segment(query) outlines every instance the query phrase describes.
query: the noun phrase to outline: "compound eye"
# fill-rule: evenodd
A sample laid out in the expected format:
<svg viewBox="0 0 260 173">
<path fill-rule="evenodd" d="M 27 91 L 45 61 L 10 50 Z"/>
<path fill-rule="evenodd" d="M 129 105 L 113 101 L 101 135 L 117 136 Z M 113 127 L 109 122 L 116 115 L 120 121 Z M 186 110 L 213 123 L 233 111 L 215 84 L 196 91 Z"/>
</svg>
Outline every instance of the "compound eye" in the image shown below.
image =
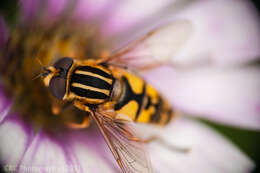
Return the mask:
<svg viewBox="0 0 260 173">
<path fill-rule="evenodd" d="M 58 76 L 54 76 L 56 77 L 53 77 L 50 81 L 49 87 L 51 91 L 51 92 L 53 95 L 54 96 L 59 99 L 63 99 L 64 96 L 66 91 L 66 79 L 63 78 Z"/>
<path fill-rule="evenodd" d="M 62 68 L 63 69 L 66 71 L 71 67 L 73 63 L 73 59 L 72 58 L 68 58 L 67 57 L 63 58 L 57 61 L 54 65 L 55 68 L 58 69 Z"/>
</svg>

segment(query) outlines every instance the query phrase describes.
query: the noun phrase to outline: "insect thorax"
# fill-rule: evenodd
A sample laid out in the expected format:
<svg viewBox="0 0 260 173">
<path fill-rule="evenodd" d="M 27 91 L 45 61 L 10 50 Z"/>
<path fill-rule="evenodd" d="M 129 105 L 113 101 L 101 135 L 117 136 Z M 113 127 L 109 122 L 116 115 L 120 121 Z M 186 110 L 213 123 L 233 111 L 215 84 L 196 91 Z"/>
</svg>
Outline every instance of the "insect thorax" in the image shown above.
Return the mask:
<svg viewBox="0 0 260 173">
<path fill-rule="evenodd" d="M 69 89 L 69 98 L 77 99 L 89 104 L 100 104 L 105 102 L 109 100 L 111 95 L 112 89 L 113 89 L 114 79 L 110 71 L 106 68 L 100 65 L 79 65 L 74 68 L 70 76 L 70 79 L 68 87 Z"/>
</svg>

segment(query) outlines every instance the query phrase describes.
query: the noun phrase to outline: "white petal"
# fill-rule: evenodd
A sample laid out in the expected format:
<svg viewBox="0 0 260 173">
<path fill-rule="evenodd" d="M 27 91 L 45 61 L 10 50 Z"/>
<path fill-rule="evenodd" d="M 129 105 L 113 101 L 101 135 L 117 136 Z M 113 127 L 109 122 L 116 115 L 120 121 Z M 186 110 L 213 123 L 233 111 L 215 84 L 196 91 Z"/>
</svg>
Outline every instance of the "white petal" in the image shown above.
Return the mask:
<svg viewBox="0 0 260 173">
<path fill-rule="evenodd" d="M 18 169 L 23 170 L 27 169 L 30 170 L 34 170 L 38 172 L 69 172 L 78 171 L 80 167 L 72 158 L 70 153 L 65 153 L 68 151 L 66 147 L 56 138 L 48 135 L 42 132 L 37 132 L 37 133 L 33 140 L 31 141 L 25 154 L 21 161 Z"/>
<path fill-rule="evenodd" d="M 237 173 L 241 173 L 248 172 L 254 168 L 254 163 L 245 155 L 234 145 L 229 142 L 222 136 L 203 124 L 196 121 L 184 118 L 180 118 L 169 124 L 167 127 L 165 127 L 156 132 L 155 127 L 150 127 L 144 126 L 140 127 L 146 132 L 155 132 L 165 140 L 168 145 L 172 146 L 190 149 L 190 151 L 186 153 L 178 152 L 178 151 L 167 148 L 168 147 L 157 142 L 153 142 L 147 146 L 149 146 L 149 150 L 150 156 L 152 160 L 152 164 L 155 172 L 171 173 L 172 172 L 181 173 L 192 172 L 196 173 L 197 172 L 204 173 L 210 172 Z"/>
<path fill-rule="evenodd" d="M 110 32 L 115 33 L 125 31 L 138 24 L 141 24 L 146 21 L 144 20 L 148 17 L 161 10 L 165 7 L 170 3 L 174 1 L 170 0 L 153 1 L 145 0 L 141 0 L 143 1 L 136 0 L 133 0 L 129 1 L 122 1 L 115 7 L 114 5 L 114 8 L 108 19 L 104 21 L 104 25 L 103 27 L 105 32 L 108 33 Z"/>
<path fill-rule="evenodd" d="M 29 129 L 25 126 L 23 122 L 13 115 L 8 116 L 10 117 L 0 124 L 0 161 L 3 166 L 7 171 L 13 169 L 15 169 L 18 164 L 20 161 L 28 145 L 28 141 L 31 137 L 31 134 Z"/>
<path fill-rule="evenodd" d="M 250 3 L 249 1 L 239 0 L 234 1 L 218 0 L 213 0 L 209 1 L 197 1 L 189 6 L 176 17 L 180 18 L 184 18 L 192 21 L 194 28 L 194 32 L 191 38 L 187 44 L 182 50 L 178 56 L 173 58 L 181 62 L 182 61 L 187 61 L 196 59 L 201 57 L 207 55 L 218 64 L 233 64 L 246 62 L 259 57 L 260 53 L 260 22 L 256 11 Z"/>
<path fill-rule="evenodd" d="M 100 133 L 97 128 L 87 128 L 89 129 L 85 129 L 82 131 L 75 131 L 70 133 L 68 138 L 69 144 L 71 148 L 71 152 L 73 152 L 76 159 L 81 166 L 81 171 L 84 173 L 100 172 L 113 173 L 117 170 L 119 170 L 117 166 L 117 164 L 113 157 L 113 156 Z"/>
<path fill-rule="evenodd" d="M 73 146 L 75 154 L 76 155 L 81 166 L 82 172 L 100 172 L 113 173 L 114 171 L 110 166 L 109 168 L 109 163 L 105 162 L 100 156 L 100 154 L 98 157 L 96 153 L 88 149 L 84 144 L 80 144 L 78 143 Z M 113 157 L 112 154 L 111 157 Z"/>
<path fill-rule="evenodd" d="M 220 122 L 238 126 L 241 127 L 260 129 L 260 112 L 259 108 L 260 104 L 260 68 L 248 66 L 246 67 L 241 67 L 226 69 L 228 68 L 205 68 L 177 73 L 169 68 L 163 68 L 155 70 L 146 75 L 146 79 L 160 90 L 172 104 L 174 108 L 178 109 L 191 115 L 196 115 Z"/>
<path fill-rule="evenodd" d="M 100 134 L 89 132 L 87 128 L 83 133 L 76 131 L 71 134 L 64 131 L 64 134 L 60 133 L 59 135 L 49 134 L 43 131 L 39 131 L 34 134 L 31 128 L 27 127 L 23 122 L 19 120 L 17 116 L 11 116 L 0 125 L 0 163 L 6 171 L 29 172 L 41 172 L 45 173 L 50 172 L 60 173 L 73 172 L 85 173 L 92 172 L 103 172 L 112 173 L 118 170 L 116 163 L 113 157 Z"/>
</svg>

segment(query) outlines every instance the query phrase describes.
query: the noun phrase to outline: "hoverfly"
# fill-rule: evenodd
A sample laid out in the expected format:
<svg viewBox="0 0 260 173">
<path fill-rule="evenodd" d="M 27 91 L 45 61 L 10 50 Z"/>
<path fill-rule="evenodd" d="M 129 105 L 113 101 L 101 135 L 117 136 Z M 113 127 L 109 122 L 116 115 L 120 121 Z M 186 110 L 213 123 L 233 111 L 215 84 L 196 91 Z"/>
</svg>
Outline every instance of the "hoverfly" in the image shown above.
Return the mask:
<svg viewBox="0 0 260 173">
<path fill-rule="evenodd" d="M 45 85 L 48 86 L 53 96 L 64 101 L 71 101 L 75 106 L 81 110 L 86 111 L 86 116 L 80 127 L 87 127 L 90 121 L 90 117 L 94 119 L 113 155 L 118 164 L 124 173 L 150 173 L 152 170 L 149 158 L 144 150 L 143 146 L 147 140 L 138 138 L 130 122 L 139 123 L 149 123 L 157 125 L 165 125 L 175 116 L 175 112 L 169 105 L 166 99 L 140 76 L 130 70 L 131 67 L 137 71 L 156 67 L 163 64 L 153 61 L 153 63 L 148 63 L 154 58 L 166 59 L 174 55 L 187 39 L 191 31 L 191 23 L 185 20 L 181 20 L 151 31 L 142 37 L 106 57 L 98 59 L 77 60 L 73 58 L 66 57 L 60 59 L 52 66 L 45 68 L 45 72 L 42 74 Z M 134 64 L 137 61 L 143 61 L 142 66 Z M 71 127 L 78 127 L 76 124 L 71 124 Z M 177 39 L 182 36 L 182 41 Z"/>
</svg>

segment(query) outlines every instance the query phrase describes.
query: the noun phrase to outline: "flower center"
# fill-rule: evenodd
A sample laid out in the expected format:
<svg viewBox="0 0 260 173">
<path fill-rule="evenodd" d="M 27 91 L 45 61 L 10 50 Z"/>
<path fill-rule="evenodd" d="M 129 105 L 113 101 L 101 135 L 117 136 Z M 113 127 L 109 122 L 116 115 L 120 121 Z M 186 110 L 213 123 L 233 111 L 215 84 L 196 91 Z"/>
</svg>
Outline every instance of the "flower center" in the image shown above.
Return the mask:
<svg viewBox="0 0 260 173">
<path fill-rule="evenodd" d="M 66 121 L 80 121 L 84 114 L 84 112 L 79 111 L 68 103 L 56 100 L 50 93 L 49 89 L 44 86 L 41 78 L 32 79 L 43 71 L 39 61 L 45 66 L 51 65 L 58 59 L 62 57 L 68 57 L 80 59 L 93 58 L 98 58 L 105 46 L 104 45 L 98 30 L 90 27 L 82 26 L 74 27 L 72 29 L 64 24 L 57 24 L 49 26 L 33 25 L 20 26 L 9 34 L 9 41 L 5 48 L 1 52 L 2 57 L 0 64 L 1 77 L 6 91 L 13 99 L 13 111 L 17 112 L 28 122 L 32 123 L 36 128 L 41 127 L 51 130 L 61 129 L 57 127 L 63 127 Z M 53 109 L 53 105 L 67 105 L 58 115 L 54 115 L 55 109 Z"/>
</svg>

